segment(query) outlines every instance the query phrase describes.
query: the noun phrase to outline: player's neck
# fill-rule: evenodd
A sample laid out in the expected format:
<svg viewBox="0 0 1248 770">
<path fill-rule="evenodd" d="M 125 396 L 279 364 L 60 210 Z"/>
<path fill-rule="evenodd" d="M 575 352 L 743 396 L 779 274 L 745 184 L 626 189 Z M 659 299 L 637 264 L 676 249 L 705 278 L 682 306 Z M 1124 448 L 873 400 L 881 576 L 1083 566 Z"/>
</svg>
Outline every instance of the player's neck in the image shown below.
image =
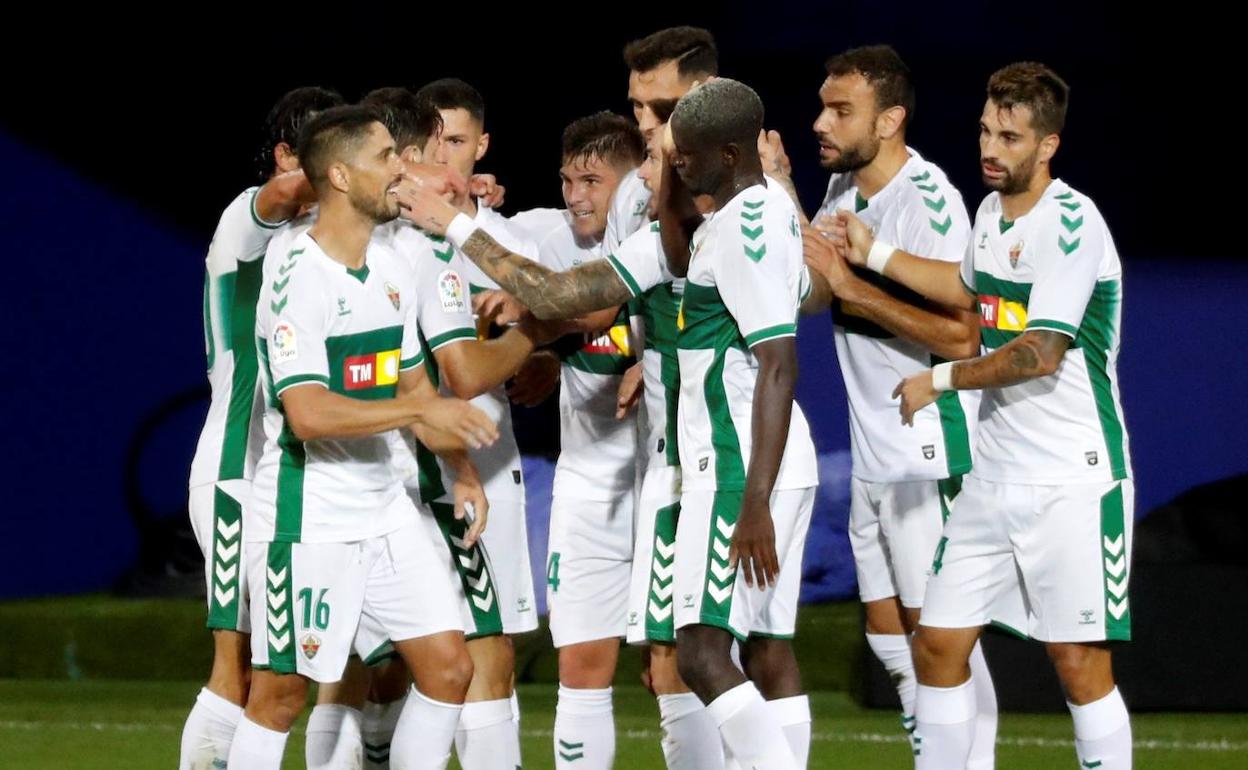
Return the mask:
<svg viewBox="0 0 1248 770">
<path fill-rule="evenodd" d="M 1000 196 L 1003 218 L 1007 221 L 1012 222 L 1024 216 L 1037 204 L 1052 181 L 1051 175 L 1046 167 L 1038 170 L 1033 176 L 1027 189 L 1019 193 Z"/>
<path fill-rule="evenodd" d="M 719 210 L 744 190 L 756 185 L 762 185 L 766 184 L 761 165 L 747 167 L 731 175 L 728 181 L 718 190 L 712 194 L 715 204 L 715 210 Z"/>
<path fill-rule="evenodd" d="M 910 157 L 903 141 L 882 143 L 879 151 L 871 162 L 862 168 L 854 172 L 854 182 L 859 194 L 865 199 L 869 199 L 882 190 L 902 169 Z"/>
<path fill-rule="evenodd" d="M 476 199 L 472 194 L 467 194 L 462 201 L 456 201 L 453 205 L 461 212 L 474 219 L 478 212 L 478 204 Z"/>
<path fill-rule="evenodd" d="M 309 234 L 327 256 L 350 269 L 357 270 L 364 266 L 367 246 L 376 224 L 371 218 L 358 211 L 343 199 L 338 201 L 327 202 L 321 208 L 316 223 L 311 227 Z"/>
</svg>

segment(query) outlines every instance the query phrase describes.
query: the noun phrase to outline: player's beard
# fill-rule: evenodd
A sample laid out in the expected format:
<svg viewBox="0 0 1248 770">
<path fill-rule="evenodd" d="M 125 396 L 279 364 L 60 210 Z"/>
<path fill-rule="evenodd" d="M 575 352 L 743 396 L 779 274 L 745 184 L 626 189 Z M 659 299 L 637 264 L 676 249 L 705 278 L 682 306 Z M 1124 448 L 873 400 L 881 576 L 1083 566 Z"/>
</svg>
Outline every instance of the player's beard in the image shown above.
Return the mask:
<svg viewBox="0 0 1248 770">
<path fill-rule="evenodd" d="M 370 196 L 357 193 L 354 187 L 349 194 L 352 205 L 355 209 L 379 224 L 391 221 L 397 217 L 400 211 L 397 198 L 389 194 L 388 188 L 383 188 L 380 195 Z"/>
<path fill-rule="evenodd" d="M 993 165 L 1005 172 L 999 180 L 992 180 L 983 176 L 984 184 L 990 189 L 1007 196 L 1020 194 L 1028 190 L 1037 165 L 1038 149 L 1020 162 L 1012 169 L 994 161 Z"/>
<path fill-rule="evenodd" d="M 833 173 L 851 173 L 863 168 L 872 162 L 878 154 L 880 146 L 879 138 L 873 136 L 869 136 L 863 141 L 841 150 L 838 157 L 824 164 L 824 168 Z"/>
</svg>

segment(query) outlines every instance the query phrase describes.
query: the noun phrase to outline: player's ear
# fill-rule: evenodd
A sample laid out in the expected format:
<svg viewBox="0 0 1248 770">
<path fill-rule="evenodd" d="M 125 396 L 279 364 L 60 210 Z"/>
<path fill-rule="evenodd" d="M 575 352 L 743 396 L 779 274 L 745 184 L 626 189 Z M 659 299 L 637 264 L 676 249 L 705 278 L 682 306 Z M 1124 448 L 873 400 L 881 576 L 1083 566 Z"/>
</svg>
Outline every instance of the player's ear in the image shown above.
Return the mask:
<svg viewBox="0 0 1248 770">
<path fill-rule="evenodd" d="M 1038 161 L 1045 163 L 1049 162 L 1055 154 L 1060 144 L 1060 136 L 1055 133 L 1042 138 L 1039 144 L 1038 153 Z"/>
<path fill-rule="evenodd" d="M 327 173 L 327 177 L 333 188 L 342 193 L 347 193 L 350 187 L 349 176 L 346 165 L 340 162 L 335 162 L 329 166 Z"/>
<path fill-rule="evenodd" d="M 741 150 L 734 142 L 723 147 L 721 151 L 721 161 L 726 168 L 735 168 L 741 160 Z"/>
<path fill-rule="evenodd" d="M 892 139 L 903 128 L 906 115 L 905 107 L 894 106 L 880 112 L 876 118 L 876 128 L 877 136 L 882 140 Z"/>
<path fill-rule="evenodd" d="M 475 160 L 480 161 L 485 155 L 487 153 L 490 142 L 490 135 L 487 133 L 483 133 L 479 139 L 475 155 Z"/>
<path fill-rule="evenodd" d="M 290 145 L 285 142 L 280 142 L 274 147 L 273 154 L 273 159 L 278 171 L 282 173 L 298 169 L 300 165 L 299 159 Z"/>
</svg>

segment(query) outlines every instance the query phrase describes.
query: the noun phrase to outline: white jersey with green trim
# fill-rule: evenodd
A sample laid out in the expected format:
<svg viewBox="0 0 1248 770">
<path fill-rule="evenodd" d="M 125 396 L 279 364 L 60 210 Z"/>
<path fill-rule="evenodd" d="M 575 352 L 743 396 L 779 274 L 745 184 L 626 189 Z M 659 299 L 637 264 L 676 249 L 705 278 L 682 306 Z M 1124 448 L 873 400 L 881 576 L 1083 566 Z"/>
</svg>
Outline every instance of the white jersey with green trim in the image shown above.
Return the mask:
<svg viewBox="0 0 1248 770">
<path fill-rule="evenodd" d="M 629 236 L 607 258 L 639 304 L 644 325 L 642 434 L 643 471 L 655 467 L 679 467 L 677 407 L 679 402 L 679 368 L 676 349 L 677 318 L 686 280 L 671 276 L 662 247 L 658 223 L 654 222 Z"/>
<path fill-rule="evenodd" d="M 619 384 L 623 373 L 636 361 L 631 350 L 628 309 L 622 308 L 612 327 L 598 335 L 584 335 L 584 342 L 579 350 L 565 357 L 562 368 L 560 394 L 561 448 L 554 481 L 554 493 L 600 501 L 610 501 L 633 491 L 636 474 L 637 428 L 635 419 L 616 420 L 615 413 Z M 586 243 L 577 240 L 569 211 L 554 209 L 538 209 L 518 214 L 509 221 L 537 246 L 539 261 L 552 270 L 565 271 L 585 262 L 603 258 L 600 242 Z"/>
<path fill-rule="evenodd" d="M 1031 210 L 1011 223 L 1004 219 L 998 193 L 989 194 L 978 209 L 972 242 L 961 265 L 961 280 L 979 299 L 982 347 L 990 353 L 1027 330 L 1053 330 L 1073 340 L 1055 374 L 1000 388 L 984 389 L 976 442 L 973 474 L 988 481 L 1030 484 L 1092 483 L 1130 478 L 1131 467 L 1127 433 L 1122 414 L 1116 368 L 1121 337 L 1122 267 L 1111 234 L 1094 202 L 1056 178 Z"/>
<path fill-rule="evenodd" d="M 414 277 L 409 267 L 386 247 L 370 242 L 364 267 L 353 271 L 326 255 L 306 230 L 292 240 L 284 258 L 267 259 L 263 286 L 256 312 L 256 338 L 265 391 L 265 448 L 257 467 L 244 532 L 248 542 L 353 542 L 384 534 L 402 526 L 401 508 L 390 505 L 403 491 L 403 479 L 394 460 L 392 437 L 387 432 L 362 438 L 298 440 L 286 419 L 280 395 L 291 387 L 323 387 L 348 398 L 367 400 L 394 398 L 400 373 L 424 364 L 418 337 L 418 307 Z"/>
<path fill-rule="evenodd" d="M 379 228 L 375 237 L 385 242 L 410 265 L 415 276 L 420 328 L 426 371 L 432 381 L 447 395 L 435 354 L 438 350 L 465 340 L 477 340 L 478 332 L 472 309 L 470 261 L 445 238 L 429 235 L 401 219 Z M 504 387 L 500 385 L 470 401 L 497 422 L 500 438 L 494 445 L 469 452 L 489 500 L 522 500 L 524 492 L 520 456 L 513 431 L 510 408 Z M 408 477 L 407 486 L 418 489 L 422 502 L 453 502 L 451 488 L 455 475 L 442 459 L 420 444 L 409 431 L 398 434 L 407 446 L 405 452 L 414 458 L 418 472 Z M 524 243 L 507 232 L 504 220 L 496 214 L 482 223 L 482 227 L 502 245 L 510 250 L 525 249 Z"/>
<path fill-rule="evenodd" d="M 634 169 L 623 177 L 613 194 L 608 213 L 606 228 L 603 241 L 604 253 L 609 254 L 614 253 L 627 238 L 647 225 L 649 221 L 648 209 L 651 197 L 651 193 L 640 176 L 639 169 Z"/>
<path fill-rule="evenodd" d="M 255 429 L 262 410 L 257 372 L 255 344 L 255 310 L 261 284 L 264 256 L 271 237 L 285 225 L 264 222 L 254 208 L 259 186 L 242 191 L 222 213 L 207 254 L 203 303 L 204 328 L 211 401 L 191 467 L 189 483 L 192 487 L 224 480 L 251 478 L 263 444 L 263 436 Z"/>
<path fill-rule="evenodd" d="M 796 319 L 806 276 L 796 207 L 779 184 L 749 186 L 705 220 L 695 233 L 691 245 L 692 254 L 677 323 L 680 382 L 679 411 L 679 449 L 684 490 L 744 490 L 751 449 L 752 423 L 758 363 L 750 348 L 762 342 L 796 334 Z M 784 455 L 774 489 L 798 489 L 817 485 L 816 459 L 808 424 L 798 404 L 794 401 Z"/>
<path fill-rule="evenodd" d="M 897 400 L 891 396 L 898 382 L 943 361 L 919 344 L 903 338 L 862 317 L 846 314 L 836 302 L 833 308 L 835 343 L 849 404 L 852 476 L 870 482 L 893 482 L 941 479 L 968 472 L 971 466 L 970 440 L 980 397 L 976 391 L 950 392 L 915 414 L 912 428 L 899 424 Z M 868 201 L 862 198 L 850 172 L 833 175 L 819 213 L 833 215 L 840 209 L 855 212 L 881 239 L 909 253 L 951 262 L 961 262 L 970 238 L 970 221 L 961 196 L 940 168 L 908 147 L 909 158 L 896 175 Z M 922 307 L 928 304 L 923 297 L 872 271 L 854 270 L 859 277 L 903 301 Z"/>
</svg>

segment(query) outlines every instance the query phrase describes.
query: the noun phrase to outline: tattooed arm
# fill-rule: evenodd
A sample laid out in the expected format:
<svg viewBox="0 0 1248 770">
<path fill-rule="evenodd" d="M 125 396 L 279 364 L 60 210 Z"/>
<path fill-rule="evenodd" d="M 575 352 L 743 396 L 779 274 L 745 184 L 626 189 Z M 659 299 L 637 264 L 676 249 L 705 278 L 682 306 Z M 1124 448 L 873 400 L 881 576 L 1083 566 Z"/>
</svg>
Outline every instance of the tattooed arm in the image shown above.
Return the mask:
<svg viewBox="0 0 1248 770">
<path fill-rule="evenodd" d="M 987 355 L 951 364 L 951 383 L 954 389 L 976 389 L 1005 387 L 1052 374 L 1056 372 L 1066 351 L 1070 346 L 1071 338 L 1061 333 L 1044 330 L 1032 330 L 1024 333 Z M 894 398 L 901 397 L 902 422 L 911 426 L 916 412 L 936 400 L 940 393 L 933 388 L 932 369 L 903 380 L 892 393 Z"/>
<path fill-rule="evenodd" d="M 595 260 L 565 272 L 557 272 L 505 248 L 478 227 L 459 244 L 462 251 L 492 279 L 530 309 L 538 320 L 555 320 L 579 317 L 590 312 L 620 305 L 633 298 L 628 287 L 606 260 Z M 404 216 L 425 230 L 439 235 L 448 234 L 452 222 L 459 212 L 430 187 L 404 183 L 397 192 Z"/>
<path fill-rule="evenodd" d="M 481 229 L 477 229 L 463 244 L 462 251 L 493 280 L 527 306 L 535 317 L 541 320 L 568 319 L 625 303 L 632 298 L 629 288 L 605 259 L 588 262 L 564 272 L 557 272 L 504 248 Z"/>
</svg>

